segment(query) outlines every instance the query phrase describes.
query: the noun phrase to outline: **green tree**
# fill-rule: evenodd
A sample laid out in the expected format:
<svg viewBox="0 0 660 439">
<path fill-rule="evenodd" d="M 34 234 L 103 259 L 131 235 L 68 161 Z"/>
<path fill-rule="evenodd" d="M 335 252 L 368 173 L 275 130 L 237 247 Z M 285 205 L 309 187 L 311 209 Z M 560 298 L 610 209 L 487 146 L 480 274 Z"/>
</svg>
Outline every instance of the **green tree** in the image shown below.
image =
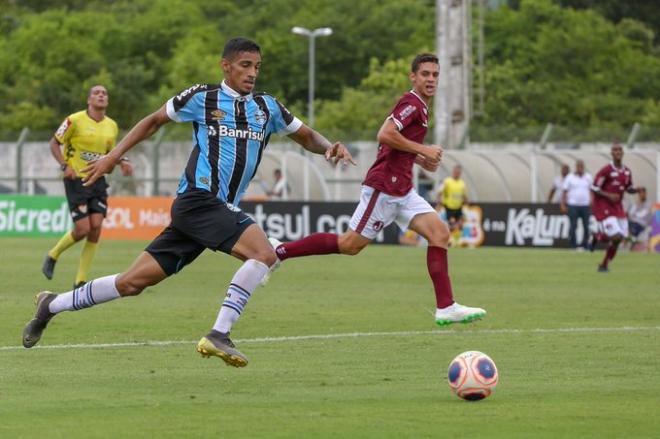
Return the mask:
<svg viewBox="0 0 660 439">
<path fill-rule="evenodd" d="M 258 88 L 272 93 L 300 115 L 306 115 L 308 67 L 308 41 L 290 32 L 292 26 L 333 27 L 334 35 L 316 40 L 317 126 L 372 138 L 397 96 L 408 87 L 406 76 L 410 56 L 434 44 L 434 0 L 400 0 L 396 2 L 376 0 L 215 0 L 90 0 L 0 1 L 0 130 L 19 129 L 21 124 L 53 130 L 65 115 L 84 107 L 88 87 L 99 82 L 109 87 L 111 102 L 109 113 L 125 129 L 173 95 L 194 82 L 216 82 L 221 78 L 218 63 L 225 39 L 240 35 L 255 39 L 262 47 L 264 62 Z M 488 11 L 486 27 L 486 115 L 472 122 L 478 126 L 535 126 L 550 122 L 567 125 L 629 127 L 633 122 L 655 123 L 660 92 L 660 51 L 657 46 L 658 2 L 603 0 L 512 0 L 505 6 Z"/>
<path fill-rule="evenodd" d="M 348 87 L 344 88 L 341 98 L 337 101 L 326 100 L 319 103 L 317 126 L 320 130 L 337 138 L 349 138 L 367 140 L 373 140 L 383 122 L 388 115 L 399 96 L 410 88 L 410 84 L 407 73 L 410 69 L 410 62 L 411 57 L 381 63 L 375 58 L 371 59 L 368 77 L 364 78 L 357 88 Z"/>
<path fill-rule="evenodd" d="M 512 124 L 517 125 L 545 124 L 549 122 L 567 125 L 613 124 L 619 126 L 629 126 L 643 117 L 648 96 L 660 96 L 660 58 L 648 53 L 638 39 L 629 39 L 630 22 L 625 29 L 610 22 L 594 11 L 580 11 L 565 9 L 549 0 L 522 0 L 518 10 L 504 7 L 491 12 L 487 18 L 486 116 L 477 123 L 484 125 Z M 637 25 L 638 30 L 644 30 L 643 25 Z"/>
<path fill-rule="evenodd" d="M 598 12 L 608 19 L 616 24 L 626 19 L 630 19 L 641 22 L 646 23 L 648 29 L 660 29 L 660 2 L 647 0 L 557 0 L 559 4 L 565 7 L 570 7 L 578 9 L 592 9 Z M 660 35 L 656 34 L 653 36 L 657 39 Z"/>
</svg>

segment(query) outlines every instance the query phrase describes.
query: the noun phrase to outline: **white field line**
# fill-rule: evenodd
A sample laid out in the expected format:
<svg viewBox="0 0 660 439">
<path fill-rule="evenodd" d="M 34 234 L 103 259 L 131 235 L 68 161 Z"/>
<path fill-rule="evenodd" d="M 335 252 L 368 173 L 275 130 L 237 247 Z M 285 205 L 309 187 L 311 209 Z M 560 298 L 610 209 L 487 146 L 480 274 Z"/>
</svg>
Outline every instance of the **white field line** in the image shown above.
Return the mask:
<svg viewBox="0 0 660 439">
<path fill-rule="evenodd" d="M 330 334 L 270 337 L 243 339 L 236 339 L 235 342 L 240 344 L 251 343 L 272 343 L 298 341 L 374 337 L 403 337 L 423 335 L 445 336 L 450 335 L 486 335 L 509 334 L 551 334 L 574 333 L 616 333 L 650 331 L 660 331 L 660 326 L 649 326 L 637 327 L 625 326 L 623 327 L 580 327 L 558 328 L 516 329 L 489 329 L 455 330 L 404 331 L 384 332 L 361 332 Z M 170 340 L 160 341 L 128 342 L 116 343 L 41 345 L 32 349 L 92 349 L 138 347 L 154 347 L 191 344 L 196 344 L 198 341 Z M 0 351 L 9 351 L 26 350 L 22 346 L 0 346 Z"/>
</svg>

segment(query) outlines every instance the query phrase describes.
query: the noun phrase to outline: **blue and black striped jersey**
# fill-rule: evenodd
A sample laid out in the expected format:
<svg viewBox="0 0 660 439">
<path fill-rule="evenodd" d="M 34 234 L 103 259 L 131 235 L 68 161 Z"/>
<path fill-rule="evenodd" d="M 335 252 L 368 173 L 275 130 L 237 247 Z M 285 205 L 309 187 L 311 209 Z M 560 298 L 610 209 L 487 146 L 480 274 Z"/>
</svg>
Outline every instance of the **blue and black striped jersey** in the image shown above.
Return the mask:
<svg viewBox="0 0 660 439">
<path fill-rule="evenodd" d="M 210 191 L 222 201 L 237 206 L 249 183 L 255 174 L 265 148 L 272 133 L 287 135 L 296 131 L 302 126 L 302 122 L 294 116 L 272 96 L 264 93 L 241 95 L 231 88 L 224 82 L 216 85 L 204 84 L 195 84 L 168 100 L 166 105 L 167 113 L 170 119 L 177 122 L 193 122 L 192 142 L 193 146 L 188 162 L 179 184 L 178 194 L 194 188 Z"/>
</svg>

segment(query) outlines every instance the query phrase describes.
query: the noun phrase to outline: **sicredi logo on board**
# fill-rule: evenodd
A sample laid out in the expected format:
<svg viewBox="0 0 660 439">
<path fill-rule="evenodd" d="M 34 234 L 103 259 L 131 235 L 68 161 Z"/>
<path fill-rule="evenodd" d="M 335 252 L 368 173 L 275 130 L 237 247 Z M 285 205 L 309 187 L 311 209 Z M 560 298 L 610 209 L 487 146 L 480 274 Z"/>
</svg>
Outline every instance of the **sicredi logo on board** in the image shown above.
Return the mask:
<svg viewBox="0 0 660 439">
<path fill-rule="evenodd" d="M 7 234 L 32 234 L 37 235 L 53 233 L 63 233 L 72 227 L 72 221 L 69 212 L 67 203 L 65 201 L 56 206 L 40 205 L 37 203 L 23 203 L 19 200 L 9 199 L 0 199 L 0 233 Z"/>
</svg>

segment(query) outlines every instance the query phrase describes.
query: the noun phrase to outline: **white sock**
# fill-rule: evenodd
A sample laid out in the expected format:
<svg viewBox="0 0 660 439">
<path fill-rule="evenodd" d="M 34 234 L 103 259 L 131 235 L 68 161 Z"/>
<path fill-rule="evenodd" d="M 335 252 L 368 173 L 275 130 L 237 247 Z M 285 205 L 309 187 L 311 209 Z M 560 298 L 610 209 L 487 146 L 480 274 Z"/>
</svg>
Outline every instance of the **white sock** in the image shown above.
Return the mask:
<svg viewBox="0 0 660 439">
<path fill-rule="evenodd" d="M 233 324 L 239 317 L 247 303 L 253 291 L 259 286 L 262 279 L 269 271 L 269 267 L 263 263 L 256 260 L 250 259 L 245 262 L 238 270 L 235 274 L 228 289 L 227 293 L 213 328 L 218 332 L 226 333 L 230 331 Z"/>
<path fill-rule="evenodd" d="M 56 314 L 65 311 L 70 311 L 84 309 L 95 305 L 113 300 L 120 297 L 115 285 L 115 281 L 118 274 L 114 274 L 93 280 L 80 287 L 66 293 L 60 294 L 49 304 L 49 311 Z"/>
</svg>

